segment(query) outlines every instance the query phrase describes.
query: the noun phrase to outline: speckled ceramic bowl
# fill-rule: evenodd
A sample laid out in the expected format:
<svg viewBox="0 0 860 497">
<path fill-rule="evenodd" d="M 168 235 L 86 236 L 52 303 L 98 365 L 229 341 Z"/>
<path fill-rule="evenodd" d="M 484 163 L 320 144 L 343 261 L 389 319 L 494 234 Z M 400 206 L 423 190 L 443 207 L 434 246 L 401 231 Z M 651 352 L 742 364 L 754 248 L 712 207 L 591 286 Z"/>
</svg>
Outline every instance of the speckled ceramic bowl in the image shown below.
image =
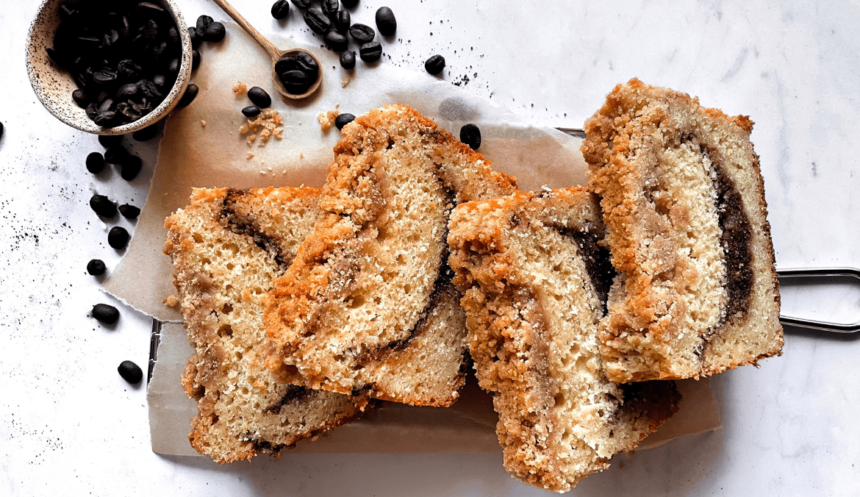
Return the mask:
<svg viewBox="0 0 860 497">
<path fill-rule="evenodd" d="M 36 17 L 29 28 L 26 58 L 28 75 L 32 86 L 41 103 L 56 117 L 70 126 L 89 133 L 104 135 L 122 135 L 142 129 L 163 119 L 177 105 L 189 82 L 191 74 L 192 56 L 191 41 L 180 11 L 174 0 L 157 0 L 157 2 L 169 12 L 176 23 L 181 38 L 182 50 L 181 66 L 174 85 L 164 100 L 149 114 L 134 122 L 111 128 L 104 128 L 96 125 L 72 99 L 72 93 L 77 87 L 70 73 L 59 69 L 48 57 L 45 49 L 52 46 L 54 33 L 60 22 L 58 11 L 58 7 L 62 0 L 43 0 Z"/>
</svg>

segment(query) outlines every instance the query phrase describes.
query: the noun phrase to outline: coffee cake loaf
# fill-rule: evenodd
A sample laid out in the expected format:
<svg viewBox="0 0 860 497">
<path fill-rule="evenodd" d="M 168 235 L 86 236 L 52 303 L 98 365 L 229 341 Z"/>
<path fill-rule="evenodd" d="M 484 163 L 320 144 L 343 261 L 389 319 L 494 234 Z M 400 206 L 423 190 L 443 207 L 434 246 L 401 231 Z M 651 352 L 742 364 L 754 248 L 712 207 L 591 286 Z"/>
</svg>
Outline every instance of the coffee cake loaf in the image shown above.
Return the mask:
<svg viewBox="0 0 860 497">
<path fill-rule="evenodd" d="M 320 204 L 323 215 L 300 247 L 293 265 L 275 283 L 265 318 L 272 347 L 267 364 L 282 381 L 325 390 L 418 405 L 447 406 L 453 403 L 464 380 L 465 333 L 464 316 L 447 267 L 447 226 L 450 209 L 461 202 L 515 192 L 515 179 L 493 171 L 488 161 L 408 106 L 392 105 L 365 114 L 343 128 L 343 138 L 334 149 L 335 159 L 329 166 Z"/>
<path fill-rule="evenodd" d="M 782 353 L 783 336 L 778 317 L 780 302 L 759 160 L 750 141 L 753 123 L 745 116 L 729 117 L 718 110 L 704 108 L 688 95 L 646 85 L 635 79 L 616 87 L 600 110 L 586 122 L 587 139 L 581 148 L 590 168 L 590 188 L 600 196 L 614 265 L 619 273 L 610 291 L 608 316 L 603 320 L 601 339 L 606 372 L 612 380 L 621 382 L 707 376 Z"/>
<path fill-rule="evenodd" d="M 588 474 L 608 468 L 610 458 L 619 451 L 630 450 L 676 412 L 679 398 L 673 382 L 648 382 L 625 385 L 611 383 L 602 371 L 597 326 L 604 313 L 605 299 L 614 274 L 607 250 L 600 245 L 605 232 L 596 198 L 583 188 L 569 188 L 535 195 L 520 193 L 503 198 L 462 204 L 453 211 L 450 224 L 451 266 L 456 275 L 454 281 L 464 294 L 470 348 L 480 386 L 493 394 L 494 407 L 499 415 L 497 430 L 507 471 L 520 480 L 553 491 L 567 491 Z"/>
<path fill-rule="evenodd" d="M 193 192 L 190 205 L 167 218 L 165 224 L 170 234 L 164 251 L 172 258 L 175 269 L 174 278 L 189 339 L 196 352 L 190 359 L 182 381 L 187 394 L 198 401 L 198 413 L 192 421 L 191 444 L 199 452 L 221 463 L 250 459 L 258 453 L 275 454 L 300 440 L 345 423 L 360 413 L 357 405 L 347 396 L 274 382 L 265 366 L 260 345 L 266 336 L 263 321 L 264 301 L 275 277 L 281 274 L 291 262 L 300 243 L 319 217 L 319 190 L 308 188 L 270 188 L 245 191 L 221 189 L 198 189 Z"/>
</svg>

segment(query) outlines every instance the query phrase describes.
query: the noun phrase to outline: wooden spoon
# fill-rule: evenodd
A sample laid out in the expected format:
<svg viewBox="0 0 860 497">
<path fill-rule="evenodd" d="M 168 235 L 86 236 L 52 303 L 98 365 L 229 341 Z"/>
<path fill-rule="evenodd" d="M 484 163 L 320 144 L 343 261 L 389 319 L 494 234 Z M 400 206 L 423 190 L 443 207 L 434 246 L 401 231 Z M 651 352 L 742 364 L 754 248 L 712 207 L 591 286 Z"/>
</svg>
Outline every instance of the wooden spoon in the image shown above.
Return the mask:
<svg viewBox="0 0 860 497">
<path fill-rule="evenodd" d="M 307 97 L 314 93 L 320 86 L 322 81 L 322 65 L 318 58 L 311 52 L 307 50 L 299 48 L 295 48 L 287 50 L 280 50 L 268 40 L 249 23 L 225 0 L 213 0 L 218 5 L 234 20 L 259 44 L 265 49 L 272 59 L 272 70 L 273 80 L 276 90 L 285 97 L 291 99 L 302 99 Z M 316 81 L 314 81 L 306 92 L 301 94 L 295 94 L 288 92 L 275 71 L 275 66 L 276 62 L 285 56 L 295 57 L 299 53 L 306 53 L 315 60 L 319 68 Z"/>
</svg>

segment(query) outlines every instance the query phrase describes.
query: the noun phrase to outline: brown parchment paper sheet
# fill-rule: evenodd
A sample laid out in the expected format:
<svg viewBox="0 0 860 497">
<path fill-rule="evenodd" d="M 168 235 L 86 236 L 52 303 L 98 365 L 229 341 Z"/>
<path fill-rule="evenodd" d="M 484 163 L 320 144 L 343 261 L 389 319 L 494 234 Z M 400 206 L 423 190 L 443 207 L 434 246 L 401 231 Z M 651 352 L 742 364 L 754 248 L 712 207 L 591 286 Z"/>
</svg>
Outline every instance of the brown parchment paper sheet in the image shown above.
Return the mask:
<svg viewBox="0 0 860 497">
<path fill-rule="evenodd" d="M 460 125 L 470 122 L 479 125 L 483 139 L 480 151 L 501 171 L 516 176 L 521 190 L 564 187 L 585 183 L 586 165 L 579 150 L 581 141 L 551 128 L 523 125 L 514 114 L 491 101 L 474 95 L 424 73 L 404 70 L 384 63 L 368 67 L 362 63 L 352 72 L 341 69 L 335 53 L 309 46 L 321 60 L 325 80 L 315 96 L 299 103 L 282 101 L 272 85 L 269 61 L 265 52 L 234 24 L 227 23 L 228 37 L 220 44 L 207 46 L 205 60 L 192 78 L 201 90 L 191 106 L 174 112 L 166 122 L 150 191 L 127 253 L 103 286 L 105 290 L 137 309 L 165 322 L 148 395 L 153 451 L 164 454 L 197 455 L 186 439 L 197 404 L 186 397 L 178 381 L 192 350 L 187 343 L 178 310 L 164 305 L 161 301 L 174 293 L 170 260 L 161 252 L 167 235 L 162 222 L 172 212 L 186 205 L 193 187 L 321 186 L 339 133 L 334 126 L 324 134 L 317 119 L 318 112 L 337 108 L 356 115 L 389 103 L 407 103 L 457 136 Z M 496 419 L 490 397 L 478 389 L 473 378 L 459 401 L 450 409 L 412 407 L 390 403 L 361 420 L 325 434 L 313 443 L 300 443 L 295 452 L 437 452 L 482 453 L 500 451 L 494 430 Z M 680 383 L 685 399 L 680 413 L 641 446 L 652 446 L 681 436 L 719 428 L 718 410 L 707 381 Z M 245 119 L 239 111 L 250 103 L 246 96 L 234 97 L 232 86 L 238 82 L 265 88 L 273 98 L 273 107 L 283 116 L 284 139 L 271 139 L 266 146 L 248 146 L 238 130 Z M 299 45 L 292 39 L 272 35 L 271 40 L 280 47 Z M 341 86 L 345 77 L 351 78 L 345 88 Z"/>
</svg>

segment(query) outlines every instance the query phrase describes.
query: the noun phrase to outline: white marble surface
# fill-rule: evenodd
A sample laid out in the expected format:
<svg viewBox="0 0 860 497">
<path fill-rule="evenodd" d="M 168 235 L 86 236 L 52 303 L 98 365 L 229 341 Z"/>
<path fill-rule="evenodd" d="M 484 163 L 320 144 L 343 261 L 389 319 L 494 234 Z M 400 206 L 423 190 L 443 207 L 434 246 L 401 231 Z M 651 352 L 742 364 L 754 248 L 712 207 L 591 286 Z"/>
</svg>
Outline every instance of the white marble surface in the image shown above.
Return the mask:
<svg viewBox="0 0 860 497">
<path fill-rule="evenodd" d="M 142 205 L 153 165 L 153 144 L 133 146 L 147 162 L 144 172 L 129 185 L 112 170 L 93 178 L 83 167 L 86 154 L 99 149 L 95 138 L 66 127 L 43 110 L 28 85 L 23 60 L 26 30 L 38 1 L 5 2 L 0 10 L 0 119 L 6 126 L 0 152 L 0 304 L 0 495 L 432 495 L 535 495 L 543 493 L 510 480 L 501 467 L 501 456 L 413 455 L 289 455 L 221 468 L 205 460 L 156 456 L 150 450 L 144 389 L 128 387 L 114 370 L 124 358 L 146 364 L 150 321 L 126 308 L 117 326 L 102 327 L 86 316 L 92 303 L 112 301 L 98 291 L 98 281 L 84 273 L 87 260 L 99 256 L 112 267 L 121 255 L 106 245 L 107 229 L 86 204 L 93 191 Z M 535 123 L 576 127 L 595 111 L 613 86 L 632 77 L 698 95 L 705 105 L 750 115 L 756 123 L 753 139 L 763 167 L 778 266 L 860 265 L 860 234 L 856 228 L 860 180 L 852 152 L 855 131 L 860 123 L 860 38 L 856 34 L 860 5 L 856 2 L 541 2 L 506 1 L 390 0 L 398 19 L 398 41 L 385 44 L 385 61 L 421 69 L 423 60 L 436 51 L 447 58 L 451 82 L 468 73 L 464 90 L 490 96 Z M 854 409 L 860 407 L 858 340 L 788 329 L 784 356 L 720 376 L 725 429 L 616 459 L 612 469 L 582 481 L 573 495 L 857 495 L 860 428 Z M 859 290 L 841 287 L 784 288 L 784 312 L 857 321 Z M 270 1 L 237 0 L 233 3 L 264 31 L 286 30 L 309 36 L 296 15 L 283 26 L 268 17 Z M 188 20 L 202 13 L 224 17 L 209 0 L 179 0 Z M 380 2 L 361 0 L 353 20 L 369 23 Z"/>
</svg>

